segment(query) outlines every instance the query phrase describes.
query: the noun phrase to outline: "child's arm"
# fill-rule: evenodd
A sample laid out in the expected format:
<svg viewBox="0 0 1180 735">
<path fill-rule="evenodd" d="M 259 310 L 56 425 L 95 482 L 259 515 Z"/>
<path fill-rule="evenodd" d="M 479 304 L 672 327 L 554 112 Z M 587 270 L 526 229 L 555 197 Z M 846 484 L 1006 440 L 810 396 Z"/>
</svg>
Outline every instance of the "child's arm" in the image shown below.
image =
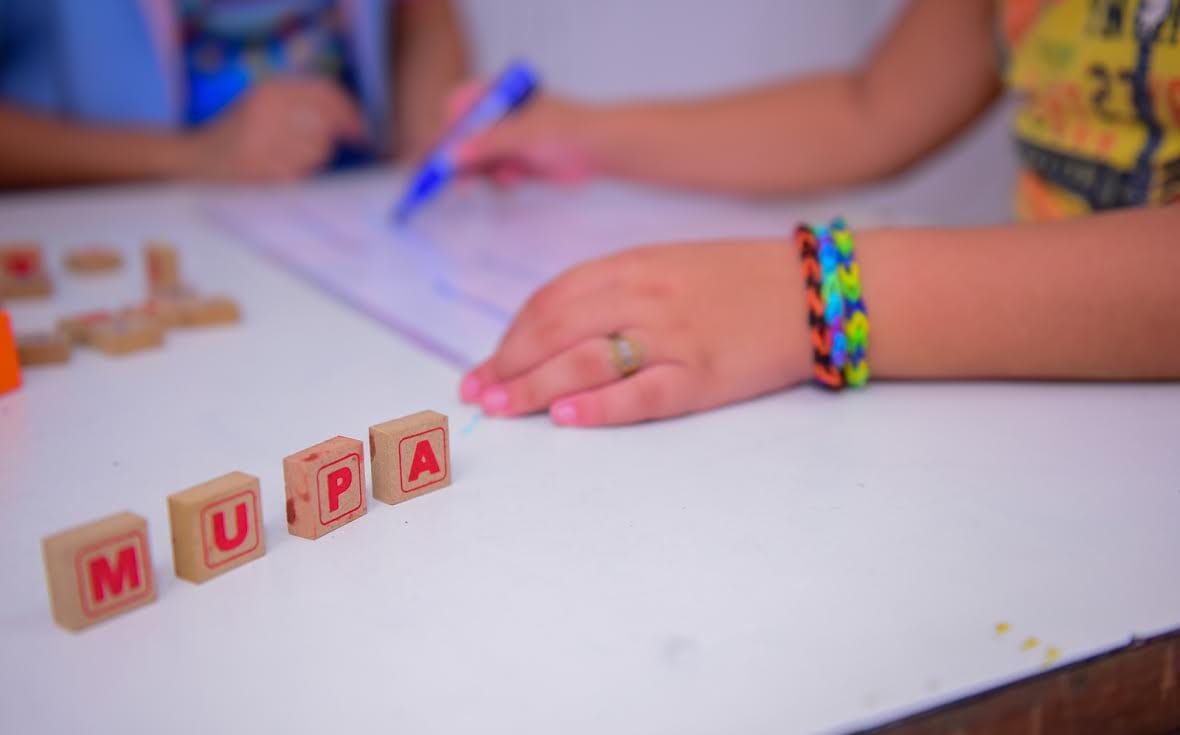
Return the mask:
<svg viewBox="0 0 1180 735">
<path fill-rule="evenodd" d="M 180 136 L 167 132 L 132 131 L 109 128 L 103 129 L 89 127 L 30 112 L 0 102 L 0 188 L 23 187 L 143 179 L 157 179 L 175 176 L 182 170 L 186 155 Z"/>
<path fill-rule="evenodd" d="M 555 178 L 574 178 L 572 174 L 599 173 L 659 183 L 754 194 L 797 192 L 872 180 L 900 170 L 934 150 L 974 120 L 998 94 L 1000 84 L 993 34 L 994 0 L 914 0 L 884 42 L 859 69 L 814 76 L 709 100 L 596 107 L 543 97 L 471 143 L 462 154 L 465 165 L 474 169 L 506 169 Z"/>
<path fill-rule="evenodd" d="M 394 85 L 394 107 L 395 153 L 398 157 L 414 159 L 424 154 L 438 134 L 444 118 L 447 94 L 468 72 L 466 41 L 460 22 L 450 0 L 412 0 L 397 3 L 393 37 L 394 68 L 391 75 Z"/>
<path fill-rule="evenodd" d="M 869 362 L 876 378 L 1180 379 L 1180 206 L 1101 215 L 1058 223 L 970 229 L 907 229 L 867 231 L 854 234 L 865 301 L 870 313 Z M 707 409 L 799 383 L 810 375 L 811 353 L 798 255 L 786 239 L 640 248 L 574 268 L 539 291 L 519 313 L 493 356 L 465 377 L 460 394 L 495 415 L 518 415 L 549 409 L 556 422 L 577 425 L 621 424 Z M 644 350 L 645 366 L 636 375 L 620 381 L 606 336 L 619 332 Z"/>
<path fill-rule="evenodd" d="M 337 139 L 357 139 L 365 135 L 361 115 L 348 95 L 335 84 L 324 80 L 274 80 L 252 90 L 217 119 L 192 132 L 157 131 L 81 124 L 29 111 L 0 102 L 0 188 L 95 183 L 144 179 L 201 178 L 240 180 L 288 180 L 316 171 L 331 155 Z"/>
</svg>

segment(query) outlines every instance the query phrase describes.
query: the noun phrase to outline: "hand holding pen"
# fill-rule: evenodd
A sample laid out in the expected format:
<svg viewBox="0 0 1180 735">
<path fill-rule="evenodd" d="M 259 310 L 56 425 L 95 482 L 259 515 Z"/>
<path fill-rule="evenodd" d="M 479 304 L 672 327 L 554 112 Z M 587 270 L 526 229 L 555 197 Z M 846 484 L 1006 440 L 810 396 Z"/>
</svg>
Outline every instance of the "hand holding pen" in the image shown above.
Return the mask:
<svg viewBox="0 0 1180 735">
<path fill-rule="evenodd" d="M 549 94 L 536 94 L 524 108 L 464 142 L 456 149 L 455 160 L 461 173 L 486 177 L 499 185 L 509 186 L 530 178 L 535 178 L 558 184 L 575 184 L 588 178 L 599 169 L 591 143 L 598 117 L 593 109 Z M 452 96 L 448 106 L 453 110 L 451 120 L 458 116 L 487 87 L 479 83 L 471 83 L 460 88 Z"/>
<path fill-rule="evenodd" d="M 537 177 L 557 183 L 575 183 L 584 180 L 597 168 L 592 143 L 598 115 L 593 108 L 536 92 L 536 75 L 525 65 L 519 63 L 509 67 L 493 84 L 473 83 L 463 86 L 453 94 L 448 106 L 451 123 L 407 190 L 398 208 L 398 221 L 403 223 L 454 176 L 468 173 L 487 176 L 500 185 L 511 185 L 524 178 Z M 489 103 L 488 98 L 497 94 L 498 89 L 502 98 L 517 99 L 516 104 Z"/>
<path fill-rule="evenodd" d="M 537 86 L 536 74 L 526 63 L 516 62 L 509 66 L 445 131 L 413 179 L 396 206 L 394 216 L 397 222 L 404 224 L 421 205 L 438 194 L 459 170 L 457 155 L 460 146 L 473 137 L 489 128 L 521 106 L 531 97 Z"/>
</svg>

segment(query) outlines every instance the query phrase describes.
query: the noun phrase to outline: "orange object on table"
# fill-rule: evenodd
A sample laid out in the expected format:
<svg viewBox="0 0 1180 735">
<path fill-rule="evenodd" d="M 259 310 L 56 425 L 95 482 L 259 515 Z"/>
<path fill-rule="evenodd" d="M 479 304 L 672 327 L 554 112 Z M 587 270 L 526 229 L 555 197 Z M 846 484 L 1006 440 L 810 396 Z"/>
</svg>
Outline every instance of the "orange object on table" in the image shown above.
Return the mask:
<svg viewBox="0 0 1180 735">
<path fill-rule="evenodd" d="M 9 316 L 6 311 L 0 310 L 0 394 L 14 390 L 21 385 L 21 376 L 16 343 Z"/>
</svg>

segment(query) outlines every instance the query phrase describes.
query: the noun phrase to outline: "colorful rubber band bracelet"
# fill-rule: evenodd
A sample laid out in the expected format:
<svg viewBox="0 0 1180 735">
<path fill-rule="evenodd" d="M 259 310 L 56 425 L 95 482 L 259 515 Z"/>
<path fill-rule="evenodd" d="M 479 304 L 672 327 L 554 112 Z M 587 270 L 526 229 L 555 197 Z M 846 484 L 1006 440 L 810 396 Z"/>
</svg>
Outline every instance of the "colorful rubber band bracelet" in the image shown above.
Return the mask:
<svg viewBox="0 0 1180 735">
<path fill-rule="evenodd" d="M 819 385 L 832 390 L 864 386 L 871 374 L 867 358 L 869 327 L 868 313 L 862 295 L 859 267 L 856 261 L 852 237 L 843 218 L 838 217 L 827 226 L 811 227 L 803 223 L 796 228 L 795 239 L 802 266 L 813 360 L 813 377 Z"/>
</svg>

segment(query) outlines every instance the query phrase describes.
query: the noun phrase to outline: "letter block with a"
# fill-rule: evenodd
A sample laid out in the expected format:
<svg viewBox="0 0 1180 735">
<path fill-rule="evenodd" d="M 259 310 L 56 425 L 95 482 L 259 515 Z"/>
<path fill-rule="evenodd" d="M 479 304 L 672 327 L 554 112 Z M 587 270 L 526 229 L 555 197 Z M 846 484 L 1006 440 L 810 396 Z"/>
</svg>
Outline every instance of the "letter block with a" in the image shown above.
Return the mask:
<svg viewBox="0 0 1180 735">
<path fill-rule="evenodd" d="M 288 529 L 291 534 L 310 539 L 316 539 L 365 514 L 367 510 L 363 456 L 364 446 L 359 440 L 338 436 L 285 458 L 283 462 Z"/>
<path fill-rule="evenodd" d="M 448 418 L 443 414 L 433 411 L 422 411 L 398 419 L 370 427 L 370 450 L 373 478 L 373 494 L 375 498 L 392 505 L 450 485 L 451 479 Z"/>
<path fill-rule="evenodd" d="M 58 625 L 71 630 L 79 630 L 155 600 L 156 594 L 145 519 L 135 514 L 124 512 L 45 537 L 41 542 L 53 616 Z"/>
<path fill-rule="evenodd" d="M 169 496 L 168 505 L 172 537 L 174 568 L 178 577 L 197 584 L 265 555 L 265 541 L 261 516 L 260 487 L 258 478 L 241 472 L 233 472 Z"/>
</svg>

